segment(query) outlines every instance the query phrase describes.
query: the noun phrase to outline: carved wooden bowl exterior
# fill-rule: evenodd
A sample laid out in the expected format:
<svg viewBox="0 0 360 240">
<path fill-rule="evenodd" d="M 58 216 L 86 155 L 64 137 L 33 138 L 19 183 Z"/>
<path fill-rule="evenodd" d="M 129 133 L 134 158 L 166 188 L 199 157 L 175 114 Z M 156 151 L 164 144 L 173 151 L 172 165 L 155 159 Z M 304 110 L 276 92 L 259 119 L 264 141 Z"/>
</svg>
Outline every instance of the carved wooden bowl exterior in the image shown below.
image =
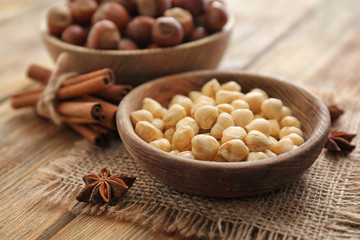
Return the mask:
<svg viewBox="0 0 360 240">
<path fill-rule="evenodd" d="M 225 198 L 248 196 L 267 192 L 281 187 L 299 178 L 314 162 L 322 150 L 328 135 L 330 124 L 330 118 L 326 106 L 315 96 L 304 89 L 289 82 L 266 76 L 237 72 L 196 71 L 159 78 L 141 85 L 129 93 L 120 103 L 117 114 L 117 127 L 124 145 L 132 157 L 145 169 L 163 182 L 179 190 L 198 195 Z M 246 92 L 256 87 L 263 89 L 272 97 L 278 98 L 293 111 L 293 115 L 301 121 L 305 139 L 305 143 L 296 149 L 272 158 L 249 162 L 218 162 L 204 161 L 180 158 L 152 147 L 136 135 L 130 119 L 130 113 L 141 108 L 143 99 L 147 97 L 154 98 L 165 106 L 175 94 L 187 94 L 192 90 L 199 90 L 203 84 L 213 78 L 217 78 L 221 84 L 232 80 L 239 83 L 242 87 L 242 91 Z"/>
<path fill-rule="evenodd" d="M 72 63 L 74 69 L 69 69 L 82 73 L 106 67 L 113 69 L 118 83 L 137 85 L 154 78 L 171 74 L 194 70 L 209 69 L 213 69 L 217 67 L 226 49 L 231 35 L 231 31 L 235 20 L 231 17 L 228 22 L 221 31 L 199 40 L 178 45 L 174 47 L 126 51 L 112 50 L 100 50 L 90 49 L 66 43 L 53 36 L 49 35 L 46 30 L 45 23 L 42 24 L 41 31 L 41 37 L 49 53 L 55 62 L 60 53 L 65 51 L 70 53 L 76 60 Z"/>
</svg>

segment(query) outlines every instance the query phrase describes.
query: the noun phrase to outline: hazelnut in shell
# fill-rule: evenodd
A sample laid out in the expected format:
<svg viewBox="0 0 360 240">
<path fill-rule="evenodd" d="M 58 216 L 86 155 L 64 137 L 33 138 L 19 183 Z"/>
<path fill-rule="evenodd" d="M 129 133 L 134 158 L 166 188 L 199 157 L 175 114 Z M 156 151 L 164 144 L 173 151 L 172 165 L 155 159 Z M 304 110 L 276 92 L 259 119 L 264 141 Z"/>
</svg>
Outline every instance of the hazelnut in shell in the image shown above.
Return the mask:
<svg viewBox="0 0 360 240">
<path fill-rule="evenodd" d="M 117 3 L 113 2 L 107 2 L 102 4 L 101 4 L 97 10 L 92 17 L 92 24 L 94 24 L 99 21 L 102 20 L 107 19 L 115 23 L 120 31 L 125 28 L 128 23 L 130 19 L 129 15 L 126 9 L 121 5 Z"/>
<path fill-rule="evenodd" d="M 226 8 L 224 4 L 219 2 L 213 2 L 206 8 L 205 15 L 205 19 L 204 19 L 206 27 L 212 31 L 220 31 L 227 22 L 229 17 L 228 15 L 229 15 Z"/>
<path fill-rule="evenodd" d="M 165 11 L 171 7 L 171 0 L 136 0 L 136 3 L 139 14 L 142 15 L 146 16 L 155 17 L 163 15 Z"/>
<path fill-rule="evenodd" d="M 55 6 L 51 8 L 50 8 L 47 14 L 46 21 L 47 19 L 47 25 L 49 33 L 53 35 L 60 35 L 65 28 L 72 24 L 73 20 L 71 13 L 69 8 L 64 6 Z"/>
<path fill-rule="evenodd" d="M 124 7 L 125 7 L 128 12 L 128 13 L 133 15 L 136 14 L 137 8 L 136 4 L 136 0 L 110 0 L 110 2 L 115 2 L 122 5 Z"/>
<path fill-rule="evenodd" d="M 86 46 L 90 48 L 99 49 L 118 49 L 118 47 L 121 37 L 116 25 L 111 21 L 109 20 L 102 20 L 94 24 L 89 33 Z"/>
<path fill-rule="evenodd" d="M 119 41 L 118 49 L 121 50 L 134 50 L 138 49 L 138 47 L 135 42 L 127 38 L 121 38 L 120 43 Z"/>
<path fill-rule="evenodd" d="M 164 16 L 172 17 L 176 19 L 181 25 L 183 28 L 183 30 L 185 35 L 189 35 L 192 31 L 194 27 L 193 18 L 191 14 L 188 10 L 181 8 L 175 7 L 165 11 Z"/>
<path fill-rule="evenodd" d="M 65 42 L 76 45 L 82 46 L 86 43 L 87 37 L 87 32 L 82 26 L 75 24 L 73 24 L 64 29 L 64 30 L 61 35 L 61 40 L 63 40 Z"/>
<path fill-rule="evenodd" d="M 152 38 L 154 43 L 161 47 L 173 46 L 179 44 L 183 41 L 184 36 L 184 32 L 182 27 L 180 23 L 175 19 L 172 17 L 160 17 L 155 20 L 155 23 L 152 32 Z"/>
<path fill-rule="evenodd" d="M 173 7 L 179 7 L 188 10 L 194 16 L 192 17 L 196 17 L 202 14 L 205 8 L 206 2 L 205 0 L 172 0 Z"/>
<path fill-rule="evenodd" d="M 70 5 L 71 13 L 74 18 L 75 18 L 76 22 L 82 25 L 90 24 L 92 16 L 94 14 L 98 7 L 98 3 L 96 1 L 92 0 L 74 0 Z"/>
<path fill-rule="evenodd" d="M 207 36 L 208 35 L 204 27 L 198 26 L 200 27 L 197 27 L 193 29 L 192 30 L 189 37 L 189 40 L 192 41 L 198 40 L 203 38 Z"/>
<path fill-rule="evenodd" d="M 128 38 L 129 38 L 141 46 L 145 46 L 151 43 L 152 41 L 152 31 L 155 21 L 155 19 L 151 17 L 145 16 L 140 16 L 133 18 L 128 24 L 126 28 L 126 34 Z"/>
</svg>

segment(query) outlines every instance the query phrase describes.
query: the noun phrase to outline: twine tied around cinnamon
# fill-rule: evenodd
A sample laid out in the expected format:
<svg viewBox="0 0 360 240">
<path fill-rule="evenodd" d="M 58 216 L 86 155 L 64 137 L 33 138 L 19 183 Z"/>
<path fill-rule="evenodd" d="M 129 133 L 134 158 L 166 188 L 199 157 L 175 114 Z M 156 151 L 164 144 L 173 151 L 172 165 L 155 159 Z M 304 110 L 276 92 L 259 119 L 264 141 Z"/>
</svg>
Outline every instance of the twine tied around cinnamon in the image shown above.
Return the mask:
<svg viewBox="0 0 360 240">
<path fill-rule="evenodd" d="M 56 103 L 57 99 L 56 98 L 57 92 L 61 86 L 64 81 L 65 80 L 71 77 L 78 75 L 78 73 L 74 72 L 69 72 L 63 73 L 65 66 L 69 59 L 69 54 L 65 52 L 62 52 L 57 59 L 55 67 L 51 74 L 50 79 L 49 77 L 48 83 L 43 91 L 39 100 L 36 105 L 36 110 L 39 115 L 46 116 L 50 118 L 56 125 L 60 125 L 63 121 L 63 117 L 56 111 Z"/>
</svg>

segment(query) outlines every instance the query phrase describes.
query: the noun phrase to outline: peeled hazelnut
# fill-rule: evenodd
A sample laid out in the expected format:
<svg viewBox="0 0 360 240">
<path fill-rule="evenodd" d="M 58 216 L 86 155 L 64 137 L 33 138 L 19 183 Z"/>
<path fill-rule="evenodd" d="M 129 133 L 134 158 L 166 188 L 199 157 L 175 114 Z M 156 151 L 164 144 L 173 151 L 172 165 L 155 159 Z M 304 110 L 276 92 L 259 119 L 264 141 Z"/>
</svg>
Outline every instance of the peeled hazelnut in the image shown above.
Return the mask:
<svg viewBox="0 0 360 240">
<path fill-rule="evenodd" d="M 257 118 L 259 119 L 255 119 L 245 126 L 246 130 L 249 132 L 253 130 L 256 130 L 261 132 L 267 136 L 269 136 L 271 132 L 271 125 L 269 121 L 263 118 Z"/>
<path fill-rule="evenodd" d="M 178 21 L 171 17 L 160 17 L 155 20 L 155 23 L 152 32 L 152 36 L 153 42 L 160 46 L 164 47 L 169 46 L 173 46 L 178 44 L 181 43 L 184 37 L 184 32 L 182 27 Z"/>
<path fill-rule="evenodd" d="M 224 82 L 221 86 L 221 89 L 231 91 L 239 91 L 240 93 L 241 89 L 241 86 L 239 85 L 240 84 L 234 81 L 229 81 L 225 83 Z"/>
<path fill-rule="evenodd" d="M 205 24 L 207 28 L 213 31 L 217 31 L 221 30 L 228 20 L 228 13 L 226 8 L 225 5 L 219 2 L 213 2 L 206 8 L 205 15 Z"/>
<path fill-rule="evenodd" d="M 121 50 L 134 50 L 138 49 L 138 47 L 135 42 L 127 38 L 121 38 L 120 43 L 119 41 L 118 49 Z"/>
<path fill-rule="evenodd" d="M 248 155 L 246 160 L 249 161 L 255 161 L 268 158 L 268 156 L 263 152 L 250 152 Z"/>
<path fill-rule="evenodd" d="M 200 134 L 193 137 L 191 142 L 192 148 L 192 152 L 196 159 L 203 160 L 210 160 L 214 159 L 217 155 L 220 144 L 218 142 L 214 137 L 208 135 L 202 134 Z"/>
<path fill-rule="evenodd" d="M 202 12 L 203 13 L 205 6 L 205 1 L 203 0 L 172 0 L 173 7 L 179 7 L 187 10 L 195 17 L 199 16 Z"/>
<path fill-rule="evenodd" d="M 249 92 L 257 92 L 262 94 L 264 98 L 264 99 L 268 99 L 269 97 L 267 93 L 263 90 L 259 88 L 254 88 Z"/>
<path fill-rule="evenodd" d="M 187 35 L 191 34 L 192 31 L 194 26 L 193 22 L 193 18 L 190 12 L 182 8 L 175 7 L 165 11 L 164 16 L 172 17 L 176 19 L 181 25 L 183 28 L 184 34 Z"/>
<path fill-rule="evenodd" d="M 189 40 L 192 41 L 198 40 L 203 38 L 207 36 L 208 35 L 204 27 L 203 27 L 200 26 L 195 28 L 191 31 L 190 35 Z"/>
<path fill-rule="evenodd" d="M 99 21 L 102 20 L 107 19 L 115 23 L 117 27 L 120 31 L 125 28 L 125 27 L 128 23 L 130 19 L 129 15 L 126 9 L 121 5 L 117 3 L 111 2 L 107 2 L 102 4 L 101 4 L 97 10 L 92 17 L 92 24 L 94 24 Z"/>
<path fill-rule="evenodd" d="M 99 49 L 118 49 L 118 47 L 120 40 L 120 34 L 115 24 L 112 22 L 108 20 L 102 20 L 94 24 L 89 33 L 86 46 L 90 48 Z"/>
<path fill-rule="evenodd" d="M 47 25 L 49 33 L 55 35 L 60 35 L 65 28 L 72 24 L 73 19 L 71 13 L 70 14 L 70 9 L 64 6 L 54 6 L 48 11 L 47 16 Z"/>
<path fill-rule="evenodd" d="M 65 42 L 76 45 L 82 46 L 86 43 L 87 37 L 87 32 L 84 28 L 79 25 L 74 25 L 76 24 L 72 25 L 71 25 L 64 29 L 64 30 L 61 35 L 61 39 Z"/>
<path fill-rule="evenodd" d="M 247 135 L 245 139 L 245 142 L 250 151 L 261 151 L 267 149 L 270 145 L 271 143 L 268 137 L 261 132 L 256 130 L 251 130 Z"/>
<path fill-rule="evenodd" d="M 136 3 L 139 14 L 142 15 L 153 17 L 155 17 L 163 15 L 165 11 L 171 7 L 171 0 L 136 0 Z"/>
<path fill-rule="evenodd" d="M 246 94 L 245 93 L 244 99 L 249 105 L 251 111 L 255 114 L 257 114 L 261 112 L 261 106 L 264 100 L 266 100 L 266 99 L 263 94 L 262 94 L 259 92 L 250 92 Z"/>
<path fill-rule="evenodd" d="M 219 110 L 215 107 L 210 105 L 205 105 L 198 108 L 195 113 L 195 119 L 198 123 L 201 129 L 211 129 L 216 122 L 219 114 Z"/>
<path fill-rule="evenodd" d="M 203 85 L 201 89 L 201 93 L 207 96 L 215 98 L 216 94 L 220 89 L 221 91 L 221 86 L 217 79 L 213 79 L 207 82 Z"/>
<path fill-rule="evenodd" d="M 136 124 L 135 129 L 135 131 L 138 136 L 145 141 L 149 143 L 155 140 L 163 138 L 163 133 L 151 123 L 150 123 L 146 121 L 140 121 Z"/>
<path fill-rule="evenodd" d="M 282 110 L 283 104 L 281 100 L 274 98 L 265 99 L 261 106 L 261 109 L 265 117 L 269 119 L 277 119 L 277 120 L 281 119 L 282 115 Z"/>
<path fill-rule="evenodd" d="M 248 148 L 242 140 L 237 139 L 233 139 L 226 142 L 220 146 L 219 150 L 219 154 L 225 159 L 230 162 L 240 161 L 245 160 L 249 153 L 249 149 Z"/>
<path fill-rule="evenodd" d="M 92 0 L 76 0 L 70 4 L 71 13 L 72 15 L 79 24 L 87 24 L 91 22 L 92 15 L 94 14 L 98 7 L 98 5 L 96 1 Z"/>
<path fill-rule="evenodd" d="M 152 42 L 152 31 L 155 21 L 156 20 L 152 18 L 147 16 L 140 16 L 133 18 L 128 24 L 126 28 L 126 33 L 127 37 L 134 41 L 138 44 L 142 46 L 146 46 Z"/>
</svg>

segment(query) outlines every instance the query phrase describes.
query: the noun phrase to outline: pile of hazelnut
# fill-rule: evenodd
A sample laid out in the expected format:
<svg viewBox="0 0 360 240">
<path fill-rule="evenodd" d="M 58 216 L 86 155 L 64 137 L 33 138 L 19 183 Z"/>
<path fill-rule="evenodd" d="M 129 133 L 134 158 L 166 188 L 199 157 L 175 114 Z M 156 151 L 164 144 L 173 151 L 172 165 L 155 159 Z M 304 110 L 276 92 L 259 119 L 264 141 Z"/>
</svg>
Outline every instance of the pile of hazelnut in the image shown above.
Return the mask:
<svg viewBox="0 0 360 240">
<path fill-rule="evenodd" d="M 205 37 L 208 35 L 221 30 L 228 20 L 228 13 L 225 4 L 219 0 L 68 0 L 66 6 L 54 6 L 48 12 L 46 20 L 48 32 L 52 35 L 59 37 L 63 41 L 72 44 L 86 47 L 94 49 L 107 49 L 130 50 L 149 48 L 164 47 L 174 46 L 185 42 L 197 40 Z"/>
<path fill-rule="evenodd" d="M 131 113 L 131 119 L 137 135 L 142 139 L 155 147 L 180 157 L 202 160 L 227 162 L 259 160 L 279 155 L 296 148 L 304 143 L 303 134 L 300 121 L 296 117 L 292 116 L 292 112 L 288 107 L 284 106 L 282 100 L 275 98 L 270 98 L 266 92 L 261 89 L 256 88 L 245 94 L 241 92 L 241 87 L 237 82 L 231 81 L 221 85 L 217 80 L 213 79 L 205 84 L 200 91 L 191 91 L 188 97 L 183 95 L 174 95 L 167 109 L 151 98 L 144 98 L 142 109 Z"/>
</svg>

